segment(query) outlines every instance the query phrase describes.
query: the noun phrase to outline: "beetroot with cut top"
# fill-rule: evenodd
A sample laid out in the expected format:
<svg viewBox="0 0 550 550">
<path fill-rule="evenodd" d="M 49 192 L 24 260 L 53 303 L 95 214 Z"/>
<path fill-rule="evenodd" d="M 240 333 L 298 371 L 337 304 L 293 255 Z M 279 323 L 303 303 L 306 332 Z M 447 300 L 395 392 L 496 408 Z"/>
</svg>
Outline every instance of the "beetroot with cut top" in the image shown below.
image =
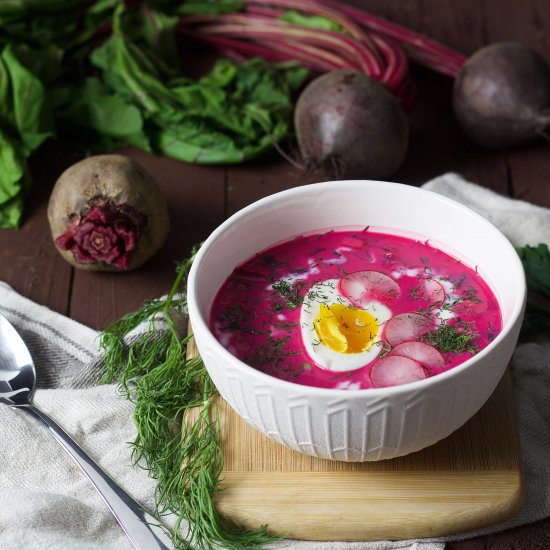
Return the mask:
<svg viewBox="0 0 550 550">
<path fill-rule="evenodd" d="M 484 47 L 471 56 L 461 69 L 455 81 L 453 99 L 454 109 L 458 122 L 472 140 L 482 146 L 489 148 L 506 148 L 522 145 L 548 134 L 550 127 L 550 66 L 542 56 L 528 47 L 512 42 L 503 42 Z"/>
<path fill-rule="evenodd" d="M 120 155 L 99 155 L 87 158 L 68 168 L 58 179 L 51 194 L 48 206 L 48 218 L 54 242 L 62 257 L 76 267 L 88 270 L 113 271 L 124 271 L 137 268 L 150 258 L 165 243 L 169 226 L 167 205 L 155 181 L 138 163 L 128 157 Z"/>
<path fill-rule="evenodd" d="M 321 171 L 331 179 L 368 178 L 385 178 L 397 170 L 406 156 L 409 132 L 407 119 L 397 100 L 384 86 L 362 73 L 346 69 L 327 73 L 313 80 L 300 95 L 296 106 L 294 119 L 299 149 L 308 168 Z"/>
</svg>

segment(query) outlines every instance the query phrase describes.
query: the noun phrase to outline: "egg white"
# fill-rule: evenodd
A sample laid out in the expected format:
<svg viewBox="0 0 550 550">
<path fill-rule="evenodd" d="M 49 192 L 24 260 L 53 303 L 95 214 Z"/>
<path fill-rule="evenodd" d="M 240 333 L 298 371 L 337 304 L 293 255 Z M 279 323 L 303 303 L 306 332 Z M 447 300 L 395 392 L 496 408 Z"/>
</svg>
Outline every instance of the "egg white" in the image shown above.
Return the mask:
<svg viewBox="0 0 550 550">
<path fill-rule="evenodd" d="M 363 309 L 371 314 L 376 320 L 379 328 L 378 333 L 367 350 L 357 353 L 341 353 L 333 350 L 320 342 L 314 325 L 315 319 L 319 316 L 321 303 L 329 306 L 336 304 L 342 304 L 351 308 L 357 307 L 339 292 L 339 279 L 329 279 L 312 286 L 305 297 L 301 309 L 300 322 L 302 341 L 308 354 L 315 364 L 322 368 L 335 372 L 343 372 L 356 370 L 365 366 L 376 358 L 381 351 L 382 347 L 379 343 L 383 325 L 392 317 L 392 312 L 386 305 L 374 300 L 366 305 Z"/>
</svg>

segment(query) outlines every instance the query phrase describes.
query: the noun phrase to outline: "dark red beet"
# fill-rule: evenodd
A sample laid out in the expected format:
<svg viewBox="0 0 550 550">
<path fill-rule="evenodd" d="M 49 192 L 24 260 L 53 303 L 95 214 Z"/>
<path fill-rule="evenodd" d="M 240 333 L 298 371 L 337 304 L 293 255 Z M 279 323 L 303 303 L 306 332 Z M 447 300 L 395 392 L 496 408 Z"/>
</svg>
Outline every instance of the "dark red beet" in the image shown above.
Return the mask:
<svg viewBox="0 0 550 550">
<path fill-rule="evenodd" d="M 550 126 L 550 67 L 545 59 L 534 51 L 520 44 L 512 42 L 504 42 L 488 46 L 475 53 L 464 65 L 455 81 L 453 100 L 454 108 L 457 119 L 467 135 L 479 145 L 489 148 L 506 148 L 525 144 L 547 133 Z"/>
<path fill-rule="evenodd" d="M 384 178 L 396 171 L 404 160 L 408 146 L 408 125 L 406 117 L 397 100 L 384 86 L 362 73 L 347 69 L 327 73 L 313 80 L 300 95 L 296 106 L 294 120 L 300 152 L 308 168 L 319 169 L 330 179 Z"/>
</svg>

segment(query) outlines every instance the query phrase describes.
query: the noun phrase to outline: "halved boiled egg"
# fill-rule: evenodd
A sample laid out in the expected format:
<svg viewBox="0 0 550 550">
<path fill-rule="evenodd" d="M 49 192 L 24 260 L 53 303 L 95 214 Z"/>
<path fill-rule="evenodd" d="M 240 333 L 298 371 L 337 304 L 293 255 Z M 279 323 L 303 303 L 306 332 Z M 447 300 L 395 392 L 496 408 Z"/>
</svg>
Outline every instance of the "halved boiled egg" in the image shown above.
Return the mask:
<svg viewBox="0 0 550 550">
<path fill-rule="evenodd" d="M 351 371 L 366 366 L 378 356 L 382 349 L 380 338 L 383 326 L 392 316 L 391 310 L 385 305 L 374 299 L 362 303 L 359 308 L 341 293 L 339 279 L 330 279 L 314 285 L 310 288 L 303 301 L 300 316 L 301 335 L 304 346 L 312 361 L 321 368 L 337 372 Z"/>
</svg>

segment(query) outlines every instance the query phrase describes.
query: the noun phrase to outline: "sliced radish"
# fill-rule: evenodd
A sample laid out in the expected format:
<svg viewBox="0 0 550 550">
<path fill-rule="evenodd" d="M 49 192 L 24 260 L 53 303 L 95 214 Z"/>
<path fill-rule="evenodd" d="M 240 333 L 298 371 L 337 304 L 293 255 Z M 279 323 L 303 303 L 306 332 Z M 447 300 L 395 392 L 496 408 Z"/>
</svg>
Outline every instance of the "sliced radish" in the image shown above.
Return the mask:
<svg viewBox="0 0 550 550">
<path fill-rule="evenodd" d="M 479 286 L 470 283 L 467 288 L 462 288 L 459 296 L 461 301 L 457 304 L 452 306 L 452 311 L 462 315 L 468 314 L 469 315 L 479 315 L 487 310 L 487 300 L 485 295 Z"/>
<path fill-rule="evenodd" d="M 412 341 L 410 342 L 404 342 L 394 347 L 389 354 L 391 356 L 397 356 L 406 357 L 420 363 L 422 366 L 430 371 L 435 371 L 440 369 L 444 366 L 445 360 L 439 351 L 434 347 L 422 342 Z"/>
<path fill-rule="evenodd" d="M 395 355 L 395 356 L 390 355 L 378 360 L 371 369 L 370 377 L 373 384 L 377 388 L 393 386 L 413 382 L 427 378 L 425 370 L 420 363 L 409 358 Z"/>
<path fill-rule="evenodd" d="M 394 316 L 386 325 L 384 335 L 385 339 L 389 342 L 392 347 L 396 346 L 404 342 L 419 340 L 422 335 L 430 331 L 434 328 L 434 324 L 430 318 L 424 315 L 416 313 L 404 313 Z"/>
<path fill-rule="evenodd" d="M 365 246 L 365 242 L 360 239 L 356 237 L 346 237 L 341 241 L 341 245 L 356 249 L 360 249 L 364 247 Z"/>
<path fill-rule="evenodd" d="M 340 285 L 340 291 L 346 297 L 356 306 L 363 308 L 374 300 L 376 300 L 384 302 L 398 298 L 400 294 L 400 289 L 398 283 L 388 275 L 377 271 L 360 271 L 351 273 L 341 280 Z"/>
<path fill-rule="evenodd" d="M 445 290 L 443 286 L 436 280 L 432 278 L 426 278 L 422 280 L 423 296 L 432 304 L 442 303 L 445 299 Z"/>
</svg>

